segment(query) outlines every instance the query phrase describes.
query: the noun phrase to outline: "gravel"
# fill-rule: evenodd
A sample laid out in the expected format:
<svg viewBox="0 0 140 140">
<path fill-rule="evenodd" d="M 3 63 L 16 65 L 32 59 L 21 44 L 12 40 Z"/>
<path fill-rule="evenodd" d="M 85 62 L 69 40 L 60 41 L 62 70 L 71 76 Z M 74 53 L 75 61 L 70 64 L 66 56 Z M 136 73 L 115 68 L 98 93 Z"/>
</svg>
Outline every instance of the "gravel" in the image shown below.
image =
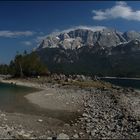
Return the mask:
<svg viewBox="0 0 140 140">
<path fill-rule="evenodd" d="M 127 89 L 116 86 L 112 86 L 110 89 L 106 88 L 96 88 L 76 89 L 72 87 L 71 88 L 57 87 L 54 84 L 53 87 L 49 87 L 48 90 L 41 92 L 42 94 L 40 96 L 39 92 L 35 94 L 37 99 L 41 98 L 42 102 L 41 103 L 42 106 L 46 107 L 46 103 L 50 109 L 54 109 L 58 110 L 63 109 L 61 110 L 67 109 L 70 111 L 76 111 L 80 110 L 81 116 L 77 116 L 77 121 L 72 119 L 69 123 L 54 119 L 47 118 L 47 116 L 43 117 L 37 116 L 33 117 L 33 116 L 28 117 L 26 114 L 24 117 L 25 121 L 22 116 L 18 116 L 19 120 L 13 115 L 14 121 L 12 125 L 9 125 L 8 122 L 10 122 L 11 117 L 7 117 L 7 113 L 0 112 L 0 121 L 4 123 L 0 125 L 0 138 L 9 138 L 7 139 L 14 138 L 21 139 L 25 138 L 26 139 L 33 138 L 47 139 L 45 138 L 52 139 L 70 139 L 72 138 L 77 139 L 81 138 L 92 139 L 135 139 L 140 137 L 140 92 L 137 92 L 131 89 Z M 32 125 L 32 128 L 30 131 L 25 127 Z M 19 125 L 22 121 L 22 125 Z M 32 129 L 35 128 L 36 130 Z M 33 96 L 33 94 L 30 95 Z"/>
<path fill-rule="evenodd" d="M 98 138 L 121 139 L 132 138 L 136 138 L 140 136 L 140 127 L 139 118 L 135 116 L 136 115 L 132 113 L 134 108 L 129 107 L 127 101 L 127 105 L 125 102 L 122 102 L 122 98 L 123 96 L 123 99 L 127 92 L 127 98 L 129 94 L 131 95 L 129 100 L 133 99 L 132 97 L 131 99 L 132 93 L 134 97 L 136 95 L 131 92 L 132 91 L 126 90 L 125 92 L 119 91 L 123 89 L 120 88 L 116 90 L 113 89 L 109 90 L 95 90 L 93 89 L 90 94 L 85 97 L 85 101 L 84 105 L 85 107 L 83 115 L 82 113 L 82 118 L 80 118 L 82 126 L 84 122 L 84 128 L 85 132 L 89 134 L 89 137 L 94 138 Z M 135 103 L 135 100 L 131 102 Z"/>
</svg>

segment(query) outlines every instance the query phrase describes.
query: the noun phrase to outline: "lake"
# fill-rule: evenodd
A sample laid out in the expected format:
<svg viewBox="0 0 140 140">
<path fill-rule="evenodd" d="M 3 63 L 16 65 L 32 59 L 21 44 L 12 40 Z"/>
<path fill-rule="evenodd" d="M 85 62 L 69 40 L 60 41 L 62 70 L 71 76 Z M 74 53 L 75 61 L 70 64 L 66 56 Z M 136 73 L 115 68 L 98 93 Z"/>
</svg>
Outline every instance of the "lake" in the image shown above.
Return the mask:
<svg viewBox="0 0 140 140">
<path fill-rule="evenodd" d="M 0 110 L 6 111 L 9 112 L 24 112 L 26 113 L 31 110 L 32 106 L 30 103 L 28 103 L 27 99 L 23 97 L 26 95 L 26 94 L 38 91 L 37 89 L 33 88 L 26 87 L 22 86 L 18 86 L 13 84 L 0 83 Z"/>
<path fill-rule="evenodd" d="M 129 87 L 137 89 L 140 89 L 140 79 L 130 79 L 116 78 L 101 78 L 101 80 L 112 83 L 112 84 L 124 87 Z"/>
</svg>

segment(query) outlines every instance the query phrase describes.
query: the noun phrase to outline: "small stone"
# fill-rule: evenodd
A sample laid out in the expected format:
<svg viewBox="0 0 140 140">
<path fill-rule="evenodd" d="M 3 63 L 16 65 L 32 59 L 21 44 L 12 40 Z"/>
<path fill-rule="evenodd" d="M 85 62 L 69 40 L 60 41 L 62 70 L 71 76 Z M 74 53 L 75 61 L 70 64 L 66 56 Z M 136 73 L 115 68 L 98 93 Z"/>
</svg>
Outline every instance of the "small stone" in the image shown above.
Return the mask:
<svg viewBox="0 0 140 140">
<path fill-rule="evenodd" d="M 26 131 L 22 130 L 17 134 L 22 134 L 20 135 L 25 134 L 25 132 Z"/>
<path fill-rule="evenodd" d="M 71 126 L 67 123 L 65 124 L 63 125 L 67 127 Z"/>
<path fill-rule="evenodd" d="M 81 115 L 84 117 L 88 117 L 88 114 L 84 113 Z"/>
<path fill-rule="evenodd" d="M 89 135 L 90 131 L 91 130 L 86 130 L 86 134 L 87 132 Z"/>
<path fill-rule="evenodd" d="M 29 132 L 31 134 L 34 132 L 32 130 L 27 132 Z"/>
<path fill-rule="evenodd" d="M 46 137 L 46 135 L 41 135 L 43 136 L 39 136 L 39 139 L 45 139 Z"/>
<path fill-rule="evenodd" d="M 78 134 L 74 134 L 73 137 L 74 138 L 78 139 L 79 137 L 79 135 Z"/>
<path fill-rule="evenodd" d="M 77 126 L 77 123 L 73 124 L 76 126 Z"/>
<path fill-rule="evenodd" d="M 39 122 L 43 122 L 43 120 L 41 119 L 36 120 Z"/>
<path fill-rule="evenodd" d="M 47 140 L 52 140 L 52 137 L 47 137 Z"/>
<path fill-rule="evenodd" d="M 72 119 L 70 122 L 73 123 Z"/>
<path fill-rule="evenodd" d="M 7 116 L 5 114 L 1 114 L 2 118 L 3 117 Z"/>
<path fill-rule="evenodd" d="M 21 124 L 17 127 L 22 128 L 22 125 Z"/>
<path fill-rule="evenodd" d="M 17 133 L 19 137 L 23 137 L 23 138 L 29 135 L 26 135 L 24 130 L 19 131 L 21 132 L 17 132 Z"/>
<path fill-rule="evenodd" d="M 47 130 L 47 133 L 50 134 L 52 132 L 49 130 Z"/>
<path fill-rule="evenodd" d="M 90 119 L 86 119 L 86 122 L 89 123 L 92 121 Z"/>
<path fill-rule="evenodd" d="M 7 121 L 6 117 L 5 119 L 4 117 L 4 121 Z"/>
<path fill-rule="evenodd" d="M 30 138 L 30 134 L 29 133 L 27 134 L 23 134 L 23 137 L 26 138 Z"/>
<path fill-rule="evenodd" d="M 60 133 L 57 138 L 57 139 L 61 140 L 65 140 L 70 138 L 69 137 L 67 134 L 61 133 Z"/>
<path fill-rule="evenodd" d="M 91 136 L 95 136 L 96 132 L 94 129 L 92 132 L 91 130 Z"/>
<path fill-rule="evenodd" d="M 84 133 L 83 132 L 79 132 L 79 135 L 83 135 Z"/>
<path fill-rule="evenodd" d="M 78 109 L 77 112 L 80 112 L 80 109 Z"/>
<path fill-rule="evenodd" d="M 72 94 L 72 98 L 74 99 L 75 98 Z"/>
</svg>

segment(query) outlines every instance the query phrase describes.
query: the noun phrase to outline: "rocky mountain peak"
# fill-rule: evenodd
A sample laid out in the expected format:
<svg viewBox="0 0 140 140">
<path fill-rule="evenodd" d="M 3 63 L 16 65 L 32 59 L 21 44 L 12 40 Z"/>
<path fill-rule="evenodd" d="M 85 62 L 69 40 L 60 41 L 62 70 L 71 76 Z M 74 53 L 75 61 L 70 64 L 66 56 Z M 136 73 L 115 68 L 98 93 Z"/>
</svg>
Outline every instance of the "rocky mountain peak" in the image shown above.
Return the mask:
<svg viewBox="0 0 140 140">
<path fill-rule="evenodd" d="M 131 41 L 136 39 L 140 40 L 140 33 L 135 31 L 129 31 L 122 33 L 116 30 L 117 29 L 104 28 L 101 30 L 93 30 L 89 28 L 78 28 L 76 29 L 64 31 L 56 35 L 51 35 L 49 36 L 41 42 L 37 50 L 37 51 L 41 49 L 48 48 L 55 48 L 72 49 L 70 50 L 78 49 L 84 46 L 88 46 L 97 48 L 98 46 L 105 48 L 115 47 L 121 44 L 129 43 Z"/>
<path fill-rule="evenodd" d="M 130 31 L 124 32 L 123 37 L 128 41 L 135 39 L 140 39 L 140 33 L 132 30 L 133 31 Z"/>
</svg>

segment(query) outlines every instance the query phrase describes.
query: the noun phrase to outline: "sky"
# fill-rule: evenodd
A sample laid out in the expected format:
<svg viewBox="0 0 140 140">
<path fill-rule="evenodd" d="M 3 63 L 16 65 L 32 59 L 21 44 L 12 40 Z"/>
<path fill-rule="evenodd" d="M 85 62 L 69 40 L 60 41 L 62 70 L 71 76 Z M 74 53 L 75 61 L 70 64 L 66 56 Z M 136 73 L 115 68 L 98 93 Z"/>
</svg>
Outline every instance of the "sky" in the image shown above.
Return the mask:
<svg viewBox="0 0 140 140">
<path fill-rule="evenodd" d="M 140 1 L 87 1 L 29 1 L 19 1 L 11 2 L 5 1 L 0 1 L 0 64 L 7 63 L 7 64 L 13 59 L 17 52 L 21 53 L 26 49 L 29 53 L 33 48 L 37 47 L 43 38 L 52 33 L 58 32 L 79 27 L 89 28 L 93 28 L 95 29 L 104 27 L 113 28 L 123 32 L 125 31 L 132 30 L 140 31 Z"/>
</svg>

